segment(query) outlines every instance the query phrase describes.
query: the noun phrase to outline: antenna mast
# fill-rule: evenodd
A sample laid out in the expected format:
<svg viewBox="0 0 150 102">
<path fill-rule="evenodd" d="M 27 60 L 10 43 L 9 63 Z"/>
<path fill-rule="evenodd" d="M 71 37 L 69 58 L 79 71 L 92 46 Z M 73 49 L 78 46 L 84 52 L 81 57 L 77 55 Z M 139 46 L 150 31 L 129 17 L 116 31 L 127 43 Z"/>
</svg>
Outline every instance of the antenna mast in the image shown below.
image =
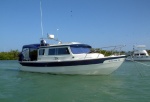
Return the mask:
<svg viewBox="0 0 150 102">
<path fill-rule="evenodd" d="M 42 11 L 41 0 L 40 2 L 40 7 L 41 19 L 41 25 L 42 37 L 43 39 L 43 30 L 42 17 Z"/>
</svg>

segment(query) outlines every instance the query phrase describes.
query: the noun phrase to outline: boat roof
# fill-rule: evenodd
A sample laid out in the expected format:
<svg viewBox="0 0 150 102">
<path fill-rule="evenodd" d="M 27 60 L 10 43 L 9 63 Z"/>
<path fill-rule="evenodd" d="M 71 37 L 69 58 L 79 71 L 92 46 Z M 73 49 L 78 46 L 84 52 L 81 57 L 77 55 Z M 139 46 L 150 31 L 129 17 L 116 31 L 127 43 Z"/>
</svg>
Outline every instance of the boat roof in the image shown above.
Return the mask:
<svg viewBox="0 0 150 102">
<path fill-rule="evenodd" d="M 41 44 L 34 44 L 24 45 L 23 48 L 41 48 L 54 47 L 66 46 L 79 47 L 85 47 L 92 48 L 90 45 L 86 44 L 84 44 L 76 42 L 70 42 L 72 43 L 67 43 L 53 44 L 47 44 L 44 46 L 39 45 Z"/>
<path fill-rule="evenodd" d="M 31 44 L 27 45 L 24 45 L 23 48 L 39 48 L 40 46 L 40 44 Z"/>
</svg>

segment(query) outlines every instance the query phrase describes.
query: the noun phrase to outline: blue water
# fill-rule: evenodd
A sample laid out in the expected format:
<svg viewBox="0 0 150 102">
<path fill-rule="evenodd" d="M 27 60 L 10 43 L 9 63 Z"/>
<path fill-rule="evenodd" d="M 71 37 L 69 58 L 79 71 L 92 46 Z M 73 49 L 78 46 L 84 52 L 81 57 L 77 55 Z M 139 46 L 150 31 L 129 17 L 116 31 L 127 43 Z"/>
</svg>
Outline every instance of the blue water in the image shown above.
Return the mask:
<svg viewBox="0 0 150 102">
<path fill-rule="evenodd" d="M 150 62 L 141 62 L 145 64 L 144 65 L 139 63 L 133 62 L 124 62 L 122 66 L 117 70 L 111 74 L 109 75 L 97 76 L 93 76 L 71 75 L 58 75 L 46 74 L 36 73 L 26 72 L 22 72 L 18 70 L 19 66 L 20 66 L 17 61 L 0 61 L 0 102 L 150 102 Z"/>
</svg>

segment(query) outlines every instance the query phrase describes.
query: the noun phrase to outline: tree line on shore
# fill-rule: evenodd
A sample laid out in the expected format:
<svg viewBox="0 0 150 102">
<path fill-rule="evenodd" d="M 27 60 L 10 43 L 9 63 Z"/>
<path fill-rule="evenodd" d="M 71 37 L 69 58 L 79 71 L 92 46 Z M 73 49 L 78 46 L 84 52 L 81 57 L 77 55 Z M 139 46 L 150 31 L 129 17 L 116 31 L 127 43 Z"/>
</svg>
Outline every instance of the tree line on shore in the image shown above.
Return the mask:
<svg viewBox="0 0 150 102">
<path fill-rule="evenodd" d="M 17 60 L 20 52 L 17 50 L 12 50 L 8 52 L 0 52 L 0 60 Z"/>
<path fill-rule="evenodd" d="M 10 50 L 12 51 L 4 52 L 0 52 L 0 60 L 18 60 L 18 59 L 20 52 L 19 50 Z M 116 52 L 118 51 L 108 51 L 94 48 L 93 49 L 92 47 L 91 52 L 97 53 L 101 53 L 105 55 L 106 56 L 108 56 L 112 54 L 126 54 L 126 56 L 128 52 L 122 51 Z M 150 50 L 148 50 L 147 51 L 150 55 Z M 129 52 L 131 52 L 130 50 Z"/>
</svg>

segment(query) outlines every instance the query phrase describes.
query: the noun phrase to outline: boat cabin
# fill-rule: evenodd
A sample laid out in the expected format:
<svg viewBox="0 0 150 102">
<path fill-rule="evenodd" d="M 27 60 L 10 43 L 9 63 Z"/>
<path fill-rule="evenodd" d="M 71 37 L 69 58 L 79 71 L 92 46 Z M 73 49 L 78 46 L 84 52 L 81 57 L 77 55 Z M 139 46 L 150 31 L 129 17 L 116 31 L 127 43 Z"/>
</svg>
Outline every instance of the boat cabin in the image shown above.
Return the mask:
<svg viewBox="0 0 150 102">
<path fill-rule="evenodd" d="M 135 52 L 134 50 L 133 56 L 136 57 L 148 57 L 149 55 L 146 50 L 136 50 Z"/>
<path fill-rule="evenodd" d="M 32 44 L 28 45 L 24 45 L 22 48 L 22 51 L 19 56 L 19 61 L 32 61 L 37 60 L 37 55 L 38 49 L 40 46 L 40 44 Z"/>
<path fill-rule="evenodd" d="M 86 58 L 94 58 L 99 56 L 100 57 L 105 57 L 101 54 L 89 54 L 91 50 L 92 47 L 86 44 L 76 43 L 77 42 L 73 42 L 71 43 L 61 44 L 51 45 L 45 44 L 47 45 L 34 44 L 28 45 L 24 45 L 22 49 L 22 51 L 19 57 L 19 60 L 22 61 L 51 61 L 68 60 L 84 59 Z"/>
<path fill-rule="evenodd" d="M 138 58 L 142 58 L 150 56 L 149 55 L 147 51 L 145 50 L 146 46 L 144 45 L 136 45 L 138 46 L 134 46 L 133 49 L 133 57 Z"/>
</svg>

